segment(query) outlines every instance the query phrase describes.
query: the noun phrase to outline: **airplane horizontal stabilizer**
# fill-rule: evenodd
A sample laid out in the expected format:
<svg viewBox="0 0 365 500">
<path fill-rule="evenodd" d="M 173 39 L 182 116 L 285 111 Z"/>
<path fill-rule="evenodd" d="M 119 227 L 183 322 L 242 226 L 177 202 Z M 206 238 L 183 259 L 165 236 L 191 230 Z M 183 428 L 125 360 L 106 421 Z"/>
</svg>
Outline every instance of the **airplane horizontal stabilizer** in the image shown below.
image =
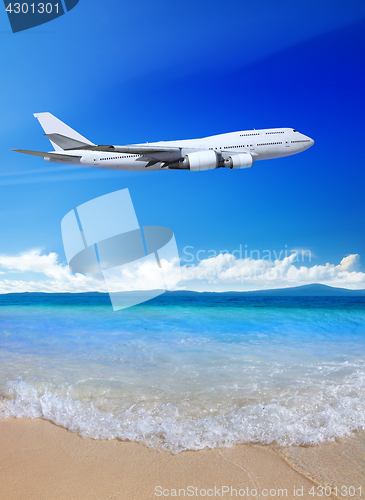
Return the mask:
<svg viewBox="0 0 365 500">
<path fill-rule="evenodd" d="M 49 158 L 50 160 L 63 161 L 69 161 L 73 159 L 80 159 L 82 156 L 59 154 L 61 153 L 56 153 L 42 152 L 26 150 L 18 149 L 12 150 L 16 152 L 17 152 L 45 158 Z"/>
<path fill-rule="evenodd" d="M 86 146 L 88 146 L 88 144 L 72 138 L 57 133 L 54 133 L 50 134 L 45 134 L 46 137 L 53 143 L 54 143 L 59 146 L 62 150 L 75 149 L 81 149 Z"/>
</svg>

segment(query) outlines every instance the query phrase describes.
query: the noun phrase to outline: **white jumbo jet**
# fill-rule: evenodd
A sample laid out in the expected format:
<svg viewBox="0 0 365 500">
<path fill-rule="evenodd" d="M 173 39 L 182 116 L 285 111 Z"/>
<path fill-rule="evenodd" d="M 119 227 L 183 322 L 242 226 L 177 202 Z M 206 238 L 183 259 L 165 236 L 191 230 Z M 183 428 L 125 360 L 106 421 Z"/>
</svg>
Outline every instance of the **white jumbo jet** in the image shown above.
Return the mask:
<svg viewBox="0 0 365 500">
<path fill-rule="evenodd" d="M 122 146 L 104 145 L 95 145 L 48 112 L 34 114 L 45 131 L 45 135 L 49 140 L 54 148 L 53 152 L 41 152 L 18 149 L 13 151 L 42 157 L 47 162 L 95 167 L 115 170 L 140 171 L 170 169 L 188 169 L 192 171 L 200 171 L 226 167 L 233 169 L 239 169 L 252 167 L 254 161 L 284 157 L 304 151 L 315 143 L 312 139 L 291 128 L 263 129 L 235 132 L 198 139 L 149 143 Z"/>
</svg>

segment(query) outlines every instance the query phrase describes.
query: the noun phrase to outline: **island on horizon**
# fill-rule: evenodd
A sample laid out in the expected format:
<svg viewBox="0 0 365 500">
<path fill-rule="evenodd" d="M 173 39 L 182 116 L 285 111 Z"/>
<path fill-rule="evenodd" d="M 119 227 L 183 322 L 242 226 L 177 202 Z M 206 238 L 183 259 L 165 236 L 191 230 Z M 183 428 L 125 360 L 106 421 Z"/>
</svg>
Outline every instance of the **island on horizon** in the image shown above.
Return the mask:
<svg viewBox="0 0 365 500">
<path fill-rule="evenodd" d="M 365 297 L 365 289 L 356 290 L 329 286 L 322 284 L 309 284 L 299 286 L 283 288 L 270 289 L 247 291 L 202 291 L 182 290 L 166 291 L 164 294 L 176 296 L 184 296 L 193 295 L 200 296 L 204 295 L 249 296 L 270 296 L 293 297 L 297 296 L 304 297 L 327 297 L 340 296 Z M 46 292 L 12 292 L 10 293 L 0 294 L 8 296 L 11 295 L 66 295 L 97 296 L 110 295 L 106 292 Z"/>
</svg>

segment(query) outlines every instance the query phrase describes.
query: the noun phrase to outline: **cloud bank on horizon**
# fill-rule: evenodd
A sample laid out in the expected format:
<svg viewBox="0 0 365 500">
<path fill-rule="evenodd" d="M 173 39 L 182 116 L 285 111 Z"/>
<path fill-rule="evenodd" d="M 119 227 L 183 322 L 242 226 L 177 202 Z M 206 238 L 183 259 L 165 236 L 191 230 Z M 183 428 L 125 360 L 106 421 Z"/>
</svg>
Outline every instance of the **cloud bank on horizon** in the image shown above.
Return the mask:
<svg viewBox="0 0 365 500">
<path fill-rule="evenodd" d="M 221 254 L 192 265 L 181 265 L 182 278 L 176 289 L 182 289 L 200 291 L 243 291 L 282 288 L 318 283 L 330 286 L 356 290 L 365 288 L 365 273 L 359 271 L 360 255 L 354 254 L 344 257 L 338 265 L 333 264 L 306 266 L 296 264 L 298 254 L 294 252 L 282 259 L 273 260 L 246 258 L 239 258 L 229 253 Z M 0 293 L 43 292 L 53 293 L 107 292 L 102 275 L 85 275 L 72 272 L 67 265 L 61 262 L 58 255 L 53 252 L 47 254 L 39 250 L 33 250 L 17 255 L 0 255 Z M 141 263 L 131 275 L 130 270 L 120 275 L 120 279 L 115 280 L 115 290 L 108 291 L 148 290 L 156 288 L 156 266 L 152 266 L 147 263 Z M 179 266 L 179 261 L 176 259 L 165 263 L 173 268 Z"/>
</svg>

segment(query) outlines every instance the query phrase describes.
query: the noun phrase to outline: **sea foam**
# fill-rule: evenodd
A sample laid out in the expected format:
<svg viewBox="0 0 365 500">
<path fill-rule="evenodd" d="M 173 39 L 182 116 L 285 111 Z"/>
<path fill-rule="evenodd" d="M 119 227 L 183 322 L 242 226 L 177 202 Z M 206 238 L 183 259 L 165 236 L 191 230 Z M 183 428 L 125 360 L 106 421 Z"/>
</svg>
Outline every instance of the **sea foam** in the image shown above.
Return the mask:
<svg viewBox="0 0 365 500">
<path fill-rule="evenodd" d="M 82 436 L 97 439 L 116 439 L 140 442 L 157 449 L 167 449 L 175 453 L 185 450 L 199 450 L 205 448 L 223 447 L 248 442 L 258 442 L 266 444 L 276 442 L 281 445 L 317 444 L 347 436 L 353 431 L 365 429 L 365 374 L 360 372 L 347 377 L 340 386 L 328 385 L 320 392 L 312 393 L 311 397 L 303 398 L 295 405 L 285 404 L 285 394 L 281 401 L 245 406 L 226 413 L 218 414 L 214 416 L 196 414 L 190 418 L 181 417 L 178 406 L 167 404 L 162 404 L 150 410 L 134 404 L 128 409 L 113 414 L 101 411 L 93 401 L 81 401 L 66 397 L 62 398 L 47 390 L 41 395 L 34 387 L 23 381 L 11 382 L 8 387 L 9 399 L 4 399 L 0 404 L 0 418 L 43 418 Z"/>
</svg>

